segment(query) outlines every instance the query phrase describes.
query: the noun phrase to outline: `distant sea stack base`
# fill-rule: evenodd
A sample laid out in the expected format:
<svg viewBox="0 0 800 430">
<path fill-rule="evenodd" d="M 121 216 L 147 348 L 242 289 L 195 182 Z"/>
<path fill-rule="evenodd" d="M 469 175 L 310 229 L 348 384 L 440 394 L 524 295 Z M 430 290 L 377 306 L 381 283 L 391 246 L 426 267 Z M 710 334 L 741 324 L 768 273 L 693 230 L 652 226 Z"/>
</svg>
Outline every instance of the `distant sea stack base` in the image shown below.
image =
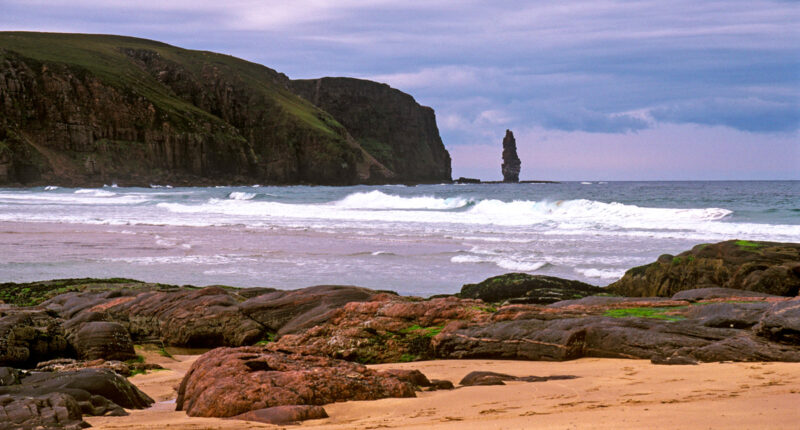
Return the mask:
<svg viewBox="0 0 800 430">
<path fill-rule="evenodd" d="M 503 182 L 514 183 L 518 183 L 521 166 L 521 161 L 517 154 L 516 142 L 512 131 L 507 129 L 503 142 L 503 151 L 502 155 L 503 161 L 501 168 L 503 176 Z"/>
<path fill-rule="evenodd" d="M 226 55 L 182 49 L 154 41 L 121 36 L 20 32 L 0 32 L 0 185 L 98 186 L 105 184 L 136 185 L 301 184 L 340 185 L 451 181 L 450 158 L 439 136 L 433 109 L 419 105 L 411 96 L 379 83 L 345 78 L 295 81 L 271 69 Z"/>
</svg>

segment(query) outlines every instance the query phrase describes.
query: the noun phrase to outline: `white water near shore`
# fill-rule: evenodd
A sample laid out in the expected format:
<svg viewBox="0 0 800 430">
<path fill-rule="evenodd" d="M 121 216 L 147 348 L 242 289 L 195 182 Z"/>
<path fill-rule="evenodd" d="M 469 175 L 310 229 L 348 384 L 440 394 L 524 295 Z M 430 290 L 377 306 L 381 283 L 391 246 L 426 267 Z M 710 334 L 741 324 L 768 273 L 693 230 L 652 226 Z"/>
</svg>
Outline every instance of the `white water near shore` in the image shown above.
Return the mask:
<svg viewBox="0 0 800 430">
<path fill-rule="evenodd" d="M 0 189 L 0 275 L 3 281 L 27 281 L 59 277 L 122 276 L 162 282 L 293 288 L 322 283 L 347 283 L 422 295 L 456 292 L 463 283 L 479 281 L 489 276 L 514 271 L 560 276 L 605 285 L 619 278 L 626 269 L 652 261 L 661 253 L 677 253 L 699 243 L 735 239 L 800 241 L 800 182 L 605 183 L 585 184 L 454 185 L 359 187 L 297 187 L 125 188 L 75 189 L 56 187 L 25 189 Z"/>
</svg>

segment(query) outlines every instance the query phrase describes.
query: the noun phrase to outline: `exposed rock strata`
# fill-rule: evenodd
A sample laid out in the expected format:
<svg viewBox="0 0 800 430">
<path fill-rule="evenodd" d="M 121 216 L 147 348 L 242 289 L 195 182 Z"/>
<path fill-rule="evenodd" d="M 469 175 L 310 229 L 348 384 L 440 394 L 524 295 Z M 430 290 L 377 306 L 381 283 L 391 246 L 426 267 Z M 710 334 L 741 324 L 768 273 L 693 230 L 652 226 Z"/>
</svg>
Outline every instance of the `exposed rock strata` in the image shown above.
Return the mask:
<svg viewBox="0 0 800 430">
<path fill-rule="evenodd" d="M 334 116 L 363 147 L 394 174 L 391 180 L 399 182 L 438 182 L 451 180 L 450 157 L 441 140 L 436 123 L 434 112 L 431 108 L 419 105 L 412 96 L 381 83 L 351 78 L 323 78 L 307 80 L 295 80 L 291 82 L 292 91 Z"/>
<path fill-rule="evenodd" d="M 693 249 L 674 256 L 666 254 L 659 257 L 656 262 L 628 270 L 622 278 L 607 288 L 618 295 L 643 297 L 652 296 L 669 297 L 683 290 L 712 287 L 718 287 L 751 291 L 783 296 L 797 296 L 800 289 L 800 244 L 794 243 L 757 242 L 737 240 L 732 240 L 713 244 L 696 245 Z"/>
<path fill-rule="evenodd" d="M 416 180 L 449 180 L 450 160 L 440 141 L 432 110 L 418 106 L 411 97 L 393 89 L 386 98 L 380 84 L 360 80 L 337 89 L 337 94 L 362 99 L 362 103 L 349 104 L 341 121 L 291 92 L 289 78 L 271 69 L 225 55 L 185 50 L 157 42 L 118 36 L 0 32 L 0 184 L 32 184 L 95 185 L 114 182 L 122 184 L 305 183 L 339 185 L 395 181 L 394 176 Z M 376 160 L 388 150 L 403 175 L 397 175 Z M 344 121 L 358 133 L 365 149 L 342 125 Z"/>
</svg>

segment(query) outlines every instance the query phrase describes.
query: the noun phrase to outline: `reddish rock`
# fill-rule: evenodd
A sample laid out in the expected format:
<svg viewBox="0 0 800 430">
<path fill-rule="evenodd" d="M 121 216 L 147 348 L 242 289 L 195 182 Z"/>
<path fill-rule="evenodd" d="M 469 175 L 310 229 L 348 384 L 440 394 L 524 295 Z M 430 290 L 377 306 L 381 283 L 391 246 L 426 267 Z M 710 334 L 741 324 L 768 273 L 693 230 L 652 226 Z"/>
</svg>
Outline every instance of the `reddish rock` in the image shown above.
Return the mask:
<svg viewBox="0 0 800 430">
<path fill-rule="evenodd" d="M 486 322 L 491 318 L 492 312 L 482 301 L 451 297 L 425 300 L 389 295 L 380 295 L 370 302 L 352 302 L 343 306 L 332 315 L 327 323 L 313 327 L 298 335 L 288 335 L 281 337 L 276 347 L 289 349 L 315 355 L 323 355 L 366 363 L 398 362 L 433 358 L 432 340 L 440 333 L 447 330 L 447 325 L 454 321 Z"/>
<path fill-rule="evenodd" d="M 298 422 L 313 419 L 319 419 L 328 418 L 326 411 L 321 406 L 303 405 L 293 405 L 289 406 L 278 406 L 254 410 L 232 417 L 234 419 L 259 422 L 278 425 L 284 425 L 297 424 Z"/>
<path fill-rule="evenodd" d="M 219 348 L 211 351 L 198 358 L 184 378 L 178 391 L 177 410 L 185 410 L 189 416 L 212 417 L 232 417 L 252 411 L 278 406 L 301 405 L 321 405 L 338 401 L 361 400 L 371 400 L 390 397 L 415 397 L 414 388 L 412 384 L 355 363 L 323 357 L 271 351 L 264 347 Z"/>
<path fill-rule="evenodd" d="M 281 334 L 301 332 L 306 329 L 325 322 L 338 310 L 347 303 L 369 301 L 379 294 L 375 291 L 364 288 L 349 286 L 341 286 L 323 285 L 288 291 L 276 291 L 254 297 L 240 304 L 244 314 L 266 327 L 269 331 Z"/>
</svg>

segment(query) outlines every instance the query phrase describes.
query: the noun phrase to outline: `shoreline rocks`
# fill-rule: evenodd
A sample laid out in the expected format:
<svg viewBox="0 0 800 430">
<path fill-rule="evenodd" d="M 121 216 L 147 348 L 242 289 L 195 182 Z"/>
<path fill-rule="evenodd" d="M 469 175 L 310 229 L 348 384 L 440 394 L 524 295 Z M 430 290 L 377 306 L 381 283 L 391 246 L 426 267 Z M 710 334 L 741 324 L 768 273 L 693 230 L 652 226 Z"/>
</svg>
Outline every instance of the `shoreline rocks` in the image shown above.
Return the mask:
<svg viewBox="0 0 800 430">
<path fill-rule="evenodd" d="M 730 240 L 718 243 L 697 245 L 690 250 L 674 256 L 667 254 L 660 256 L 656 262 L 628 270 L 620 280 L 607 287 L 610 292 L 623 296 L 641 297 L 654 296 L 669 297 L 683 290 L 714 287 L 751 291 L 782 296 L 797 296 L 800 292 L 800 244 L 738 240 Z"/>
</svg>

